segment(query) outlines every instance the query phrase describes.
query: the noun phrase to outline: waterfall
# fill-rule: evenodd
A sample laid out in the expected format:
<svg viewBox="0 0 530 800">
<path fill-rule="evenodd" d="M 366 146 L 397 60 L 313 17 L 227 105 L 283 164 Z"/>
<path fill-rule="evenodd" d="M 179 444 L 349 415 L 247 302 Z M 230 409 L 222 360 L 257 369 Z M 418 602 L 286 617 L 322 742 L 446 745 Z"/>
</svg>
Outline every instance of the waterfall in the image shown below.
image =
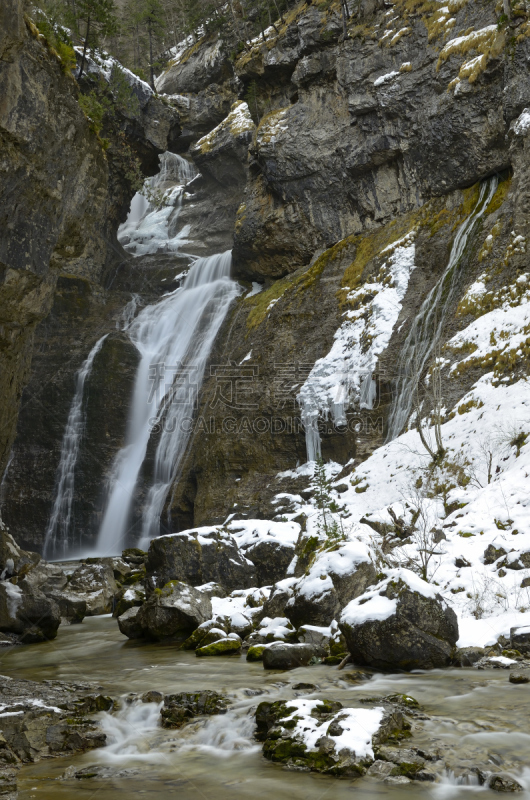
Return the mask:
<svg viewBox="0 0 530 800">
<path fill-rule="evenodd" d="M 76 376 L 76 387 L 62 441 L 60 460 L 57 471 L 55 495 L 54 503 L 45 536 L 44 551 L 44 556 L 49 557 L 53 555 L 66 555 L 70 545 L 69 539 L 74 497 L 75 467 L 85 423 L 85 414 L 83 408 L 84 387 L 92 369 L 95 357 L 99 353 L 107 334 L 98 340 L 83 363 Z"/>
<path fill-rule="evenodd" d="M 203 378 L 206 362 L 217 334 L 231 303 L 239 291 L 237 284 L 230 279 L 231 251 L 196 260 L 181 286 L 158 302 L 143 309 L 127 330 L 140 355 L 129 417 L 126 444 L 116 457 L 109 481 L 107 503 L 98 538 L 98 553 L 117 553 L 124 547 L 138 479 L 154 424 L 162 427 L 155 455 L 154 474 L 143 509 L 140 547 L 159 533 L 160 516 L 169 490 L 178 473 L 178 468 L 190 436 L 197 393 Z"/>
<path fill-rule="evenodd" d="M 443 274 L 422 304 L 414 320 L 400 353 L 397 372 L 398 378 L 388 426 L 387 443 L 400 435 L 408 420 L 412 409 L 414 394 L 422 374 L 434 349 L 440 338 L 448 310 L 454 299 L 458 281 L 459 267 L 471 234 L 478 220 L 482 217 L 498 186 L 498 178 L 495 176 L 482 183 L 475 207 L 459 228 L 454 239 L 447 265 Z"/>
<path fill-rule="evenodd" d="M 137 312 L 139 300 L 140 298 L 138 294 L 133 294 L 131 300 L 125 305 L 116 321 L 116 329 L 119 331 L 124 331 L 129 328 Z"/>
</svg>

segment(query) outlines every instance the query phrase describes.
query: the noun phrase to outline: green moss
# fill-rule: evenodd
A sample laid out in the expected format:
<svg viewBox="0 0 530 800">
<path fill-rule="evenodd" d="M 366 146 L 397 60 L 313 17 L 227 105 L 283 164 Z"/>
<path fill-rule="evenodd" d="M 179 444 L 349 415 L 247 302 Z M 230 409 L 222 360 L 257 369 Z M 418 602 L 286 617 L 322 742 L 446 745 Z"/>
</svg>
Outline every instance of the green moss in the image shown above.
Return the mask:
<svg viewBox="0 0 530 800">
<path fill-rule="evenodd" d="M 241 642 L 234 639 L 223 639 L 205 646 L 197 648 L 195 652 L 197 657 L 219 656 L 226 655 L 239 655 L 241 648 Z"/>
<path fill-rule="evenodd" d="M 271 287 L 258 293 L 244 302 L 252 306 L 247 318 L 247 329 L 251 330 L 257 327 L 264 321 L 268 314 L 271 302 L 278 301 L 292 284 L 293 279 L 290 275 L 273 283 Z"/>
<path fill-rule="evenodd" d="M 500 182 L 494 195 L 487 207 L 485 211 L 485 215 L 488 215 L 498 210 L 505 201 L 508 193 L 511 187 L 512 176 L 509 176 L 508 178 Z"/>
<path fill-rule="evenodd" d="M 263 653 L 266 648 L 266 645 L 255 645 L 248 648 L 246 659 L 247 661 L 254 662 L 261 661 L 263 658 Z"/>
</svg>

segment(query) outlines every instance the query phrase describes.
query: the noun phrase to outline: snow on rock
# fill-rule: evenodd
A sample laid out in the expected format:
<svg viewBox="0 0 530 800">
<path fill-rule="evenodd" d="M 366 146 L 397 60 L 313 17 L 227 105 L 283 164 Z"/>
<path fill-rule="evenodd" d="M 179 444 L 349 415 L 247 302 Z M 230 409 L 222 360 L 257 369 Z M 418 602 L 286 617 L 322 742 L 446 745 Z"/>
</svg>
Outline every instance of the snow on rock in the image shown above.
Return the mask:
<svg viewBox="0 0 530 800">
<path fill-rule="evenodd" d="M 332 418 L 335 424 L 342 425 L 346 420 L 346 410 L 356 401 L 362 408 L 371 409 L 375 398 L 376 386 L 372 376 L 379 356 L 387 346 L 400 311 L 414 264 L 415 250 L 414 239 L 416 233 L 412 230 L 409 234 L 382 251 L 381 255 L 385 260 L 377 277 L 349 293 L 347 300 L 352 308 L 345 313 L 345 321 L 336 333 L 334 342 L 328 354 L 317 361 L 300 391 L 298 398 L 306 431 L 313 430 L 318 417 Z M 308 460 L 313 460 L 319 453 L 319 445 L 311 446 L 308 437 Z"/>
<path fill-rule="evenodd" d="M 518 118 L 513 124 L 513 130 L 516 135 L 525 135 L 530 128 L 530 109 L 525 108 Z"/>
<path fill-rule="evenodd" d="M 399 71 L 393 71 L 377 78 L 374 82 L 374 86 L 377 87 L 389 82 L 394 78 L 400 74 Z"/>
</svg>

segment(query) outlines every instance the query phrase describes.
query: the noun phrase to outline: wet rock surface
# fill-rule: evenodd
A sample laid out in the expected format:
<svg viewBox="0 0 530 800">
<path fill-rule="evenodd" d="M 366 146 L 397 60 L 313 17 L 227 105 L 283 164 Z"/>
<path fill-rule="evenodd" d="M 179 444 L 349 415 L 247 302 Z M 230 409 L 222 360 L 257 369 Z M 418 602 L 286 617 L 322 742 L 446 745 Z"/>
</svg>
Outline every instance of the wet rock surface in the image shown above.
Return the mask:
<svg viewBox="0 0 530 800">
<path fill-rule="evenodd" d="M 166 728 L 180 728 L 196 716 L 225 714 L 231 701 L 225 696 L 213 691 L 205 691 L 195 693 L 188 693 L 184 692 L 175 694 L 166 695 L 164 699 L 164 706 L 161 710 L 162 726 Z"/>
</svg>

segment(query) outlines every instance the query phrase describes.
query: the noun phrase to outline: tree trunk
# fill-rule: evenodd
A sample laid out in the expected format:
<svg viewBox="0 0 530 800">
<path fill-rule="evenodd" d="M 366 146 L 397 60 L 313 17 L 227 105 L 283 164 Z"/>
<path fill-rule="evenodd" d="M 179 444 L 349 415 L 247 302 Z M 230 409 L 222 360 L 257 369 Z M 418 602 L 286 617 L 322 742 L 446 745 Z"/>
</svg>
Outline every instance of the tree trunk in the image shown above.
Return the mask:
<svg viewBox="0 0 530 800">
<path fill-rule="evenodd" d="M 83 73 L 86 59 L 86 55 L 90 30 L 90 16 L 89 14 L 87 21 L 86 35 L 85 37 L 81 62 L 79 74 L 77 80 L 80 81 Z"/>
</svg>

